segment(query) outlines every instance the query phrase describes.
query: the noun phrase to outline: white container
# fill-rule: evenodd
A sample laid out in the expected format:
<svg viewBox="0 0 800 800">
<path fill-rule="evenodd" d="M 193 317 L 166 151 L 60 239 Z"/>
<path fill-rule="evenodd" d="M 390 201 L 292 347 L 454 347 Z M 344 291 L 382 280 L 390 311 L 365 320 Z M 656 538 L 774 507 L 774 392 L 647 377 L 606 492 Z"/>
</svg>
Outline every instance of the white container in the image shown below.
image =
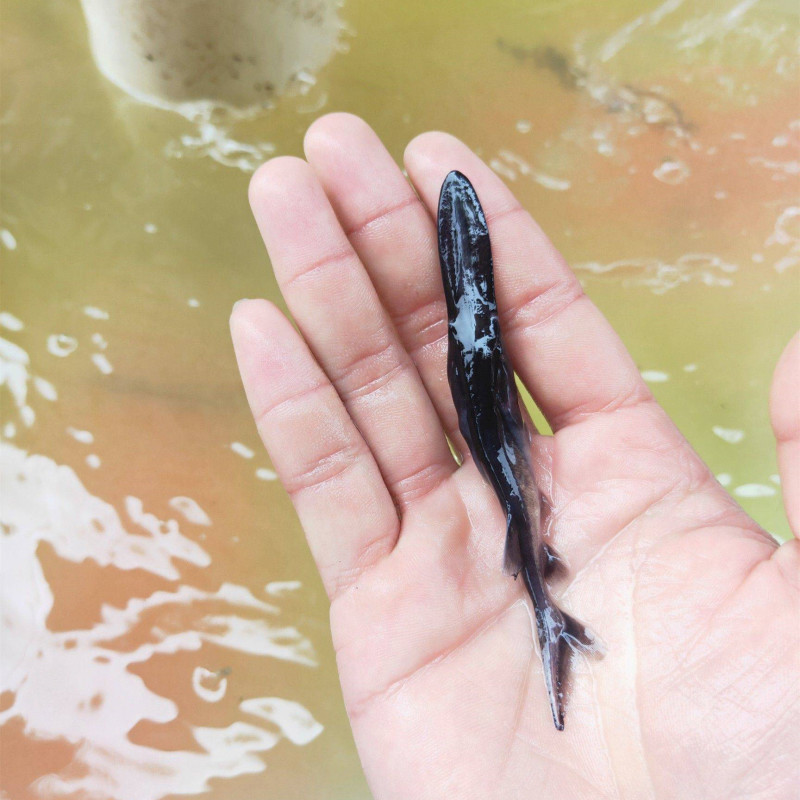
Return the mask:
<svg viewBox="0 0 800 800">
<path fill-rule="evenodd" d="M 239 107 L 267 104 L 272 97 L 285 91 L 293 81 L 322 67 L 333 54 L 341 28 L 337 13 L 340 0 L 82 0 L 94 56 L 102 73 L 115 84 L 140 99 L 159 105 L 206 99 Z"/>
</svg>

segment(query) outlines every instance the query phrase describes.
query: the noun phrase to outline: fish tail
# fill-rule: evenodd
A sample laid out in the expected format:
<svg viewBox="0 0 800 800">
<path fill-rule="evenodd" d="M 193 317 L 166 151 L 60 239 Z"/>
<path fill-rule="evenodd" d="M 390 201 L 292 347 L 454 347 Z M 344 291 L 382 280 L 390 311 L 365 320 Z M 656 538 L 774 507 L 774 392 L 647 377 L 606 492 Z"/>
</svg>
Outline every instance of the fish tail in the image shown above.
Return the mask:
<svg viewBox="0 0 800 800">
<path fill-rule="evenodd" d="M 564 682 L 566 677 L 564 668 L 565 658 L 563 643 L 559 636 L 553 636 L 547 631 L 543 641 L 540 639 L 545 681 L 552 716 L 555 727 L 560 731 L 564 731 L 564 703 L 565 691 Z"/>
<path fill-rule="evenodd" d="M 542 624 L 540 628 L 540 638 L 545 680 L 553 721 L 557 730 L 564 730 L 565 697 L 568 693 L 571 661 L 574 651 L 589 654 L 602 653 L 601 649 L 594 635 L 581 623 L 571 616 L 553 607 L 547 616 L 549 624 Z"/>
</svg>

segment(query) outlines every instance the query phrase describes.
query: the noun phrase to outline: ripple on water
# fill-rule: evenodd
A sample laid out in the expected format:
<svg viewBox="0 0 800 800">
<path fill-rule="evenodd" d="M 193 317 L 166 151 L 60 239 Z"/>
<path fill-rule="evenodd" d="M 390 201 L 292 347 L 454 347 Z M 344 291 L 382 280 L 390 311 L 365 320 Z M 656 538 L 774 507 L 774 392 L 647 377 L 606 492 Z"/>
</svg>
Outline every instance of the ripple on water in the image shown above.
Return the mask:
<svg viewBox="0 0 800 800">
<path fill-rule="evenodd" d="M 39 376 L 34 376 L 33 381 L 34 389 L 44 398 L 52 402 L 56 401 L 58 397 L 57 391 L 51 382 Z"/>
<path fill-rule="evenodd" d="M 264 140 L 259 136 L 247 141 L 239 131 L 241 125 L 265 117 L 269 109 L 262 107 L 239 109 L 209 101 L 190 102 L 165 105 L 182 116 L 192 125 L 193 132 L 184 134 L 166 145 L 165 154 L 172 158 L 187 158 L 209 157 L 220 164 L 247 172 L 252 172 L 262 163 L 276 153 L 276 149 L 273 143 Z"/>
<path fill-rule="evenodd" d="M 11 313 L 3 311 L 4 312 L 0 312 L 0 325 L 10 331 L 17 332 L 23 329 L 24 325 L 21 320 L 20 320 Z"/>
<path fill-rule="evenodd" d="M 305 745 L 314 740 L 323 731 L 323 726 L 313 718 L 306 708 L 297 702 L 275 697 L 263 697 L 243 701 L 240 705 L 241 710 L 265 720 L 275 725 L 286 738 L 298 745 Z"/>
<path fill-rule="evenodd" d="M 88 316 L 94 319 L 101 320 L 109 320 L 109 312 L 94 306 L 88 305 L 83 307 L 83 312 Z"/>
<path fill-rule="evenodd" d="M 192 686 L 196 694 L 206 702 L 215 703 L 223 699 L 227 690 L 228 683 L 227 676 L 231 671 L 224 668 L 216 671 L 211 671 L 201 666 L 195 668 L 192 677 Z"/>
<path fill-rule="evenodd" d="M 29 403 L 29 387 L 31 382 L 39 395 L 50 401 L 57 400 L 57 393 L 55 387 L 45 379 L 32 375 L 30 368 L 30 360 L 27 352 L 18 345 L 0 337 L 0 387 L 5 387 L 11 396 L 22 423 L 27 427 L 31 427 L 36 420 L 36 413 Z"/>
<path fill-rule="evenodd" d="M 726 428 L 721 426 L 713 426 L 712 431 L 717 437 L 730 444 L 739 444 L 745 437 L 745 433 L 743 430 Z"/>
<path fill-rule="evenodd" d="M 253 449 L 242 443 L 234 440 L 230 445 L 231 450 L 238 455 L 246 459 L 252 459 L 255 454 Z"/>
<path fill-rule="evenodd" d="M 773 231 L 765 242 L 765 246 L 770 249 L 770 253 L 778 253 L 774 256 L 773 267 L 779 275 L 800 264 L 800 206 L 789 206 L 783 209 L 776 220 Z"/>
<path fill-rule="evenodd" d="M 553 191 L 567 191 L 571 186 L 571 181 L 550 175 L 535 168 L 519 155 L 507 149 L 499 150 L 498 157 L 490 159 L 489 163 L 493 170 L 503 177 L 515 182 L 519 177 L 528 178 L 544 188 Z"/>
<path fill-rule="evenodd" d="M 90 444 L 94 442 L 94 436 L 90 431 L 77 429 L 71 426 L 67 428 L 67 433 L 78 442 L 85 444 Z"/>
<path fill-rule="evenodd" d="M 738 486 L 734 489 L 734 495 L 744 498 L 756 498 L 771 497 L 775 496 L 777 492 L 775 487 L 764 484 L 751 483 Z"/>
<path fill-rule="evenodd" d="M 691 171 L 687 164 L 682 161 L 675 159 L 665 159 L 653 172 L 654 177 L 663 183 L 670 185 L 677 185 L 682 183 L 690 176 Z"/>
<path fill-rule="evenodd" d="M 100 372 L 105 375 L 110 375 L 113 371 L 113 367 L 108 358 L 102 353 L 93 353 L 91 356 L 91 360 Z"/>
<path fill-rule="evenodd" d="M 47 350 L 53 355 L 60 357 L 66 357 L 75 351 L 78 346 L 78 341 L 73 337 L 63 334 L 51 334 L 47 340 Z"/>
<path fill-rule="evenodd" d="M 300 581 L 291 580 L 293 581 L 272 581 L 266 585 L 265 590 L 268 594 L 278 597 L 299 590 L 302 585 Z"/>
<path fill-rule="evenodd" d="M 108 344 L 104 337 L 98 332 L 92 334 L 91 339 L 92 343 L 97 347 L 102 350 L 107 350 Z"/>
<path fill-rule="evenodd" d="M 7 229 L 0 229 L 0 243 L 7 249 L 11 251 L 16 250 L 17 246 L 17 241 L 13 234 Z"/>
<path fill-rule="evenodd" d="M 593 261 L 575 264 L 574 269 L 579 274 L 584 273 L 594 278 L 604 278 L 622 281 L 622 286 L 645 286 L 658 296 L 689 282 L 699 282 L 707 286 L 728 287 L 733 285 L 732 277 L 738 270 L 737 266 L 714 254 L 704 253 L 686 253 L 673 262 L 666 262 L 656 258 L 634 258 L 622 259 L 605 264 Z"/>
<path fill-rule="evenodd" d="M 205 550 L 185 535 L 175 520 L 163 520 L 146 510 L 138 497 L 125 498 L 126 523 L 114 507 L 89 493 L 71 468 L 0 442 L 0 478 L 5 491 L 0 516 L 4 531 L 4 579 L 0 584 L 5 620 L 0 689 L 13 698 L 0 716 L 0 725 L 13 718 L 23 719 L 26 735 L 43 740 L 61 740 L 77 746 L 72 763 L 62 771 L 40 777 L 35 787 L 42 797 L 92 796 L 120 800 L 156 800 L 169 794 L 195 794 L 208 790 L 210 780 L 264 771 L 266 765 L 261 755 L 283 741 L 302 747 L 323 731 L 309 710 L 295 702 L 277 697 L 244 697 L 234 709 L 252 721 L 231 720 L 228 724 L 187 726 L 197 747 L 181 750 L 164 750 L 135 743 L 128 734 L 142 721 L 165 725 L 178 717 L 179 707 L 174 698 L 157 693 L 136 671 L 151 661 L 174 658 L 199 651 L 224 663 L 236 652 L 314 667 L 317 662 L 312 644 L 297 628 L 281 622 L 281 609 L 241 586 L 227 582 L 214 591 L 183 585 L 129 600 L 123 608 L 102 605 L 98 622 L 72 630 L 50 631 L 46 620 L 58 603 L 39 560 L 39 543 L 46 542 L 58 558 L 78 564 L 86 560 L 117 570 L 140 570 L 173 583 L 179 579 L 179 562 L 205 567 L 211 562 Z M 225 667 L 215 671 L 199 663 L 191 674 L 195 693 L 207 702 L 223 702 L 234 675 Z"/>
<path fill-rule="evenodd" d="M 212 524 L 209 516 L 200 506 L 196 501 L 191 498 L 183 496 L 176 496 L 169 501 L 169 505 L 183 515 L 186 520 L 196 525 L 209 526 Z"/>
</svg>

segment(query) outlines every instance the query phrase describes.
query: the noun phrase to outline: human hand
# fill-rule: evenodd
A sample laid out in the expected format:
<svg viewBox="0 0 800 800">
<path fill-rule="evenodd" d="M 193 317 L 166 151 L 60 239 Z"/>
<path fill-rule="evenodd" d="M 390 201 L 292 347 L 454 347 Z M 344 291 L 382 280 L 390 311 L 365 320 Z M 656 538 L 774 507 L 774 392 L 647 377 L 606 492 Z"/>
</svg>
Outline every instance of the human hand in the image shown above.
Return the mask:
<svg viewBox="0 0 800 800">
<path fill-rule="evenodd" d="M 625 348 L 554 248 L 496 175 L 460 142 L 440 132 L 417 137 L 406 150 L 406 166 L 416 194 L 375 135 L 360 119 L 339 113 L 317 120 L 305 138 L 306 159 L 276 158 L 259 169 L 251 183 L 251 203 L 283 294 L 300 332 L 267 300 L 238 303 L 231 321 L 237 358 L 260 434 L 295 505 L 331 600 L 331 623 L 344 699 L 367 778 L 377 800 L 393 798 L 784 798 L 797 792 L 800 727 L 798 693 L 798 546 L 796 540 L 779 547 L 727 494 L 652 397 Z M 553 586 L 563 608 L 587 624 L 606 646 L 600 662 L 576 657 L 563 734 L 553 728 L 526 590 L 501 571 L 505 516 L 461 440 L 445 372 L 447 335 L 434 220 L 441 181 L 452 168 L 465 173 L 475 186 L 489 220 L 503 335 L 513 366 L 553 428 L 554 436 L 534 436 L 531 455 L 550 510 L 548 540 L 569 564 L 570 578 Z M 780 465 L 797 471 L 800 421 L 781 391 L 772 398 L 785 443 Z M 466 459 L 459 468 L 449 450 L 446 435 Z"/>
</svg>

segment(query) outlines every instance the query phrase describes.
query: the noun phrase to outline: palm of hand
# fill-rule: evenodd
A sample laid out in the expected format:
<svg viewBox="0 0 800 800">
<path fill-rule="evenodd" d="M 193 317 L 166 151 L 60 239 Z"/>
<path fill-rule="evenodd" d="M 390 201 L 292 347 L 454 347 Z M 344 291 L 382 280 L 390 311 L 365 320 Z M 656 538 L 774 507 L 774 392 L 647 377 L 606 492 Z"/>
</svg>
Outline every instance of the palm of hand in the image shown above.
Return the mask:
<svg viewBox="0 0 800 800">
<path fill-rule="evenodd" d="M 577 663 L 564 735 L 553 730 L 527 601 L 523 588 L 501 572 L 503 518 L 497 501 L 471 464 L 428 497 L 416 516 L 406 521 L 396 550 L 334 600 L 331 619 L 345 697 L 366 770 L 383 775 L 387 789 L 376 796 L 439 798 L 455 790 L 457 797 L 736 797 L 752 782 L 752 797 L 791 796 L 793 775 L 781 771 L 781 751 L 796 737 L 785 693 L 793 680 L 796 627 L 787 565 L 747 516 L 728 498 L 658 408 L 644 405 L 562 430 L 552 443 L 554 510 L 560 535 L 580 542 L 569 550 L 572 576 L 566 606 L 591 626 L 608 650 L 600 662 Z M 745 760 L 737 744 L 732 756 L 708 769 L 707 759 L 743 735 L 750 746 Z M 719 554 L 719 537 L 725 538 L 725 556 Z"/>
<path fill-rule="evenodd" d="M 285 410 L 306 401 L 321 414 L 329 387 L 302 367 L 298 386 L 289 386 L 287 359 L 265 356 L 266 337 L 293 335 L 274 309 L 250 308 L 234 326 L 237 354 L 262 433 L 299 512 L 332 599 L 331 624 L 345 700 L 365 770 L 377 798 L 648 797 L 790 797 L 797 770 L 784 763 L 797 738 L 796 659 L 796 547 L 780 548 L 730 499 L 641 384 L 633 383 L 607 403 L 573 401 L 552 413 L 556 435 L 534 438 L 534 464 L 548 507 L 551 542 L 569 561 L 570 578 L 560 604 L 591 627 L 608 651 L 599 662 L 576 657 L 564 733 L 553 730 L 528 601 L 522 585 L 501 572 L 504 518 L 492 491 L 469 460 L 458 469 L 443 467 L 438 456 L 396 479 L 375 455 L 400 517 L 390 535 L 382 499 L 363 474 L 361 445 L 337 436 L 347 419 L 317 437 L 319 446 L 291 465 L 280 451 L 304 415 L 286 417 Z M 391 435 L 363 414 L 367 398 L 388 395 L 392 377 L 403 371 L 384 364 L 387 349 L 374 349 L 339 371 L 304 315 L 303 287 L 321 268 L 312 258 L 312 266 L 278 277 L 304 335 L 367 441 Z M 403 336 L 445 430 L 458 443 L 442 375 L 443 343 L 440 330 L 416 348 Z M 350 118 L 327 121 L 339 139 L 369 136 Z M 331 542 L 345 530 L 334 521 L 337 503 L 344 519 L 366 518 L 347 541 Z M 275 262 L 289 259 L 264 222 L 261 227 Z M 395 462 L 413 458 L 414 435 L 405 429 Z M 329 195 L 332 170 L 316 146 L 316 164 Z M 548 410 L 557 404 L 542 389 L 536 399 Z M 576 304 L 566 291 L 555 313 Z M 256 367 L 273 377 L 271 386 L 260 384 Z M 403 335 L 405 316 L 391 315 Z M 412 325 L 417 335 L 436 326 Z M 354 378 L 368 364 L 370 378 Z M 431 428 L 423 418 L 423 441 Z M 424 175 L 416 188 L 424 195 Z"/>
</svg>

